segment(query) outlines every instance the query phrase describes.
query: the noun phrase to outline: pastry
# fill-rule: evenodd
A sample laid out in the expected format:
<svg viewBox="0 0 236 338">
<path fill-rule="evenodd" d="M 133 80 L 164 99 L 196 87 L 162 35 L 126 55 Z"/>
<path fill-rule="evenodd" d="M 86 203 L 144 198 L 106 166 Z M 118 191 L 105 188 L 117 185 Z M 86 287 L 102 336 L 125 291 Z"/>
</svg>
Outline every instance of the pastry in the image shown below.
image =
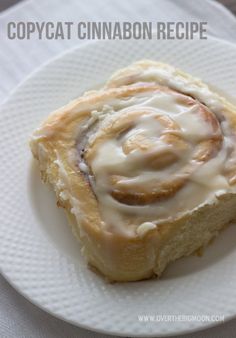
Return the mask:
<svg viewBox="0 0 236 338">
<path fill-rule="evenodd" d="M 225 226 L 236 218 L 236 107 L 199 80 L 169 65 L 152 61 L 139 61 L 115 73 L 102 89 L 88 92 L 50 115 L 34 133 L 30 142 L 32 153 L 38 161 L 43 181 L 48 182 L 54 187 L 59 206 L 65 208 L 74 233 L 82 244 L 82 252 L 88 262 L 111 281 L 136 281 L 161 275 L 168 264 L 183 256 L 187 256 L 206 246 L 219 232 Z"/>
</svg>

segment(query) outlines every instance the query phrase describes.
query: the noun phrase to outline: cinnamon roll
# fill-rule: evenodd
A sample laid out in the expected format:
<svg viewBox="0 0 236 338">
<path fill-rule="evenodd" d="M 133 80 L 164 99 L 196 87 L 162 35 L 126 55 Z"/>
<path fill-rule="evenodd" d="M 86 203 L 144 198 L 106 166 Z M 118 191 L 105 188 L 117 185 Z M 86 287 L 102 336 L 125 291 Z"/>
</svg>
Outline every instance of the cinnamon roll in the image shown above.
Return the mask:
<svg viewBox="0 0 236 338">
<path fill-rule="evenodd" d="M 115 281 L 134 281 L 161 275 L 169 263 L 183 256 L 189 255 L 206 246 L 219 232 L 224 226 L 236 219 L 236 107 L 199 80 L 169 65 L 151 61 L 140 61 L 115 73 L 102 89 L 88 92 L 50 115 L 46 120 L 33 134 L 30 144 L 34 157 L 38 160 L 43 180 L 53 185 L 60 206 L 65 208 L 74 232 L 82 244 L 82 251 L 88 262 L 109 279 Z"/>
</svg>

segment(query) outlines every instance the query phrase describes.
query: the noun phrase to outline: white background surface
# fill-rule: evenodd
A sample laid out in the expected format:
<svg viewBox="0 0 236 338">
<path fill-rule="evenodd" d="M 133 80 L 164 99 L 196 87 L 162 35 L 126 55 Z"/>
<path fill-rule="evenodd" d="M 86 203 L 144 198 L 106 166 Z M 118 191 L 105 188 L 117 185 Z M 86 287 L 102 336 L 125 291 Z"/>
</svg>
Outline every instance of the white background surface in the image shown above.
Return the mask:
<svg viewBox="0 0 236 338">
<path fill-rule="evenodd" d="M 5 30 L 7 22 L 12 21 L 110 21 L 134 21 L 179 21 L 184 20 L 191 21 L 208 21 L 208 33 L 233 42 L 236 38 L 236 19 L 220 5 L 206 0 L 171 0 L 121 0 L 117 1 L 105 0 L 98 1 L 94 0 L 81 1 L 77 0 L 43 0 L 39 1 L 30 0 L 11 9 L 0 15 L 0 66 L 0 100 L 2 101 L 8 96 L 10 91 L 33 70 L 44 62 L 62 51 L 75 45 L 79 41 L 48 41 L 44 40 L 16 41 L 7 40 Z M 0 276 L 0 337 L 80 337 L 106 337 L 105 335 L 97 334 L 77 328 L 56 319 L 33 306 L 9 286 L 4 279 Z M 236 319 L 217 327 L 206 331 L 189 335 L 185 337 L 233 337 L 236 330 Z"/>
</svg>

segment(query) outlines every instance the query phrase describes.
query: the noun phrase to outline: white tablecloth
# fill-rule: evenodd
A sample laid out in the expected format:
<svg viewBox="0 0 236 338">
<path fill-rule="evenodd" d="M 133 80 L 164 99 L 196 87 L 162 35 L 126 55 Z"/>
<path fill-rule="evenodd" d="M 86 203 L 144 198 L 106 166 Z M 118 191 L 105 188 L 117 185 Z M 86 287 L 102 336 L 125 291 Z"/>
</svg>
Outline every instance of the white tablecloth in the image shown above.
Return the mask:
<svg viewBox="0 0 236 338">
<path fill-rule="evenodd" d="M 0 102 L 3 102 L 13 88 L 28 74 L 48 59 L 78 43 L 78 40 L 39 40 L 35 39 L 29 40 L 7 40 L 6 26 L 9 21 L 129 21 L 208 21 L 208 32 L 212 35 L 236 43 L 236 18 L 218 3 L 208 0 L 107 0 L 28 0 L 0 14 Z M 21 338 L 25 337 L 44 338 L 49 338 L 53 337 L 60 338 L 86 337 L 103 338 L 108 336 L 87 331 L 73 326 L 57 319 L 39 309 L 21 296 L 0 275 L 0 338 L 7 338 L 14 337 Z M 236 327 L 236 319 L 214 328 L 184 336 L 188 338 L 200 338 L 235 337 Z"/>
</svg>

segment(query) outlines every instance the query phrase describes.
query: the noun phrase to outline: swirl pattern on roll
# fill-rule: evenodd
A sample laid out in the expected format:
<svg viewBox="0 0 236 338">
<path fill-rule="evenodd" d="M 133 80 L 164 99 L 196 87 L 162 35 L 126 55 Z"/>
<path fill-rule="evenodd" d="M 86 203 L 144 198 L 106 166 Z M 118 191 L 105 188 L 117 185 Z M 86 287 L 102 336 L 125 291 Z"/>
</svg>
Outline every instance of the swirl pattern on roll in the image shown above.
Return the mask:
<svg viewBox="0 0 236 338">
<path fill-rule="evenodd" d="M 87 169 L 85 170 L 95 196 L 98 201 L 107 223 L 118 223 L 128 216 L 130 222 L 142 224 L 142 220 L 156 223 L 173 215 L 190 210 L 210 199 L 217 193 L 233 186 L 236 182 L 235 143 L 235 136 L 231 131 L 230 124 L 221 110 L 221 105 L 213 95 L 206 95 L 209 87 L 199 89 L 197 82 L 185 87 L 179 79 L 174 85 L 170 75 L 161 77 L 155 82 L 157 75 L 144 68 L 141 72 L 124 74 L 118 74 L 108 83 L 106 104 L 99 106 L 97 110 L 92 111 L 90 118 L 83 128 L 84 140 L 79 143 L 84 145 L 80 151 L 80 161 Z"/>
<path fill-rule="evenodd" d="M 195 118 L 198 124 L 202 123 L 203 134 L 193 137 L 186 137 L 181 124 L 176 121 L 174 116 L 168 115 L 162 112 L 157 108 L 147 104 L 143 106 L 132 106 L 104 119 L 104 123 L 91 144 L 86 154 L 86 159 L 93 169 L 92 160 L 99 156 L 99 149 L 105 146 L 108 153 L 109 146 L 113 146 L 115 152 L 122 156 L 120 163 L 106 166 L 106 153 L 102 154 L 105 165 L 102 169 L 112 196 L 119 202 L 134 205 L 153 203 L 172 196 L 186 183 L 192 173 L 201 165 L 217 154 L 222 145 L 222 137 L 219 123 L 214 114 L 204 105 L 189 97 L 164 88 L 152 86 L 147 94 L 151 97 L 161 97 L 167 100 L 173 100 L 186 109 L 187 118 Z M 157 174 L 162 173 L 169 167 L 175 167 L 175 174 L 164 178 Z"/>
</svg>

